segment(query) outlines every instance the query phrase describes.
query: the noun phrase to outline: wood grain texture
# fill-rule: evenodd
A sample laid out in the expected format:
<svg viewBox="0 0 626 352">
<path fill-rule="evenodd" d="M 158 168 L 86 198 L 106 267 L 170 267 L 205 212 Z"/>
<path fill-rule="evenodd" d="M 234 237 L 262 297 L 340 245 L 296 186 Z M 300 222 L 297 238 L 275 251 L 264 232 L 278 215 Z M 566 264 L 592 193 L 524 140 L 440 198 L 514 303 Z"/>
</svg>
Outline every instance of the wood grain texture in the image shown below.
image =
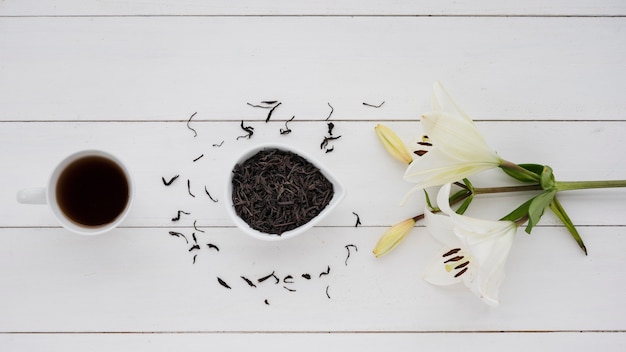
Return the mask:
<svg viewBox="0 0 626 352">
<path fill-rule="evenodd" d="M 57 1 L 53 4 L 43 3 L 34 0 L 0 1 L 0 15 L 9 16 L 121 16 L 156 15 L 251 16 L 293 16 L 312 15 L 325 16 L 348 15 L 396 15 L 414 16 L 435 15 L 439 16 L 456 15 L 477 15 L 566 16 L 613 16 L 626 14 L 626 7 L 622 2 L 613 0 L 594 0 L 550 1 L 530 0 L 522 2 L 510 0 L 503 1 L 491 0 L 477 2 L 468 0 L 452 1 L 427 0 L 423 1 L 397 0 L 392 2 L 379 0 L 369 1 L 343 0 L 339 1 L 323 0 L 314 2 L 299 0 L 283 0 L 267 1 L 239 0 L 233 1 L 221 0 L 208 2 L 199 0 L 165 0 L 135 1 L 113 0 L 99 1 L 93 0 L 85 1 L 69 0 Z"/>
<path fill-rule="evenodd" d="M 615 352 L 622 351 L 626 346 L 624 333 L 536 332 L 526 333 L 405 333 L 386 334 L 374 333 L 328 333 L 316 334 L 296 333 L 292 334 L 234 333 L 150 334 L 68 334 L 0 335 L 0 342 L 5 346 L 24 351 L 44 349 L 51 352 L 72 350 L 107 351 L 123 346 L 131 350 L 169 351 L 179 349 L 190 351 L 204 351 L 208 348 L 224 351 L 238 351 L 252 347 L 281 351 L 291 350 L 294 346 L 300 351 L 343 351 L 347 348 L 363 351 L 377 351 L 391 348 L 395 351 L 413 351 L 417 348 L 427 350 L 441 350 L 453 346 L 472 344 L 469 350 L 496 351 L 504 350 L 517 352 L 527 350 L 529 346 L 540 346 L 545 351 L 601 349 L 603 351 Z"/>
<path fill-rule="evenodd" d="M 315 228 L 305 235 L 277 244 L 252 239 L 231 228 L 214 228 L 196 236 L 203 249 L 193 253 L 183 239 L 170 236 L 163 228 L 120 229 L 111 235 L 88 238 L 69 234 L 60 229 L 0 229 L 0 268 L 7 284 L 2 290 L 0 328 L 4 332 L 193 332 L 249 331 L 268 332 L 382 331 L 575 331 L 624 330 L 626 319 L 619 312 L 626 308 L 623 298 L 624 276 L 616 268 L 623 265 L 622 255 L 626 249 L 624 227 L 597 227 L 586 240 L 592 254 L 583 256 L 568 235 L 555 228 L 541 229 L 531 236 L 519 233 L 507 265 L 507 277 L 501 288 L 501 307 L 491 309 L 460 286 L 434 287 L 421 280 L 422 272 L 440 248 L 422 228 L 417 228 L 396 252 L 377 260 L 370 252 L 382 229 L 365 227 L 335 229 Z M 359 250 L 352 253 L 346 265 L 346 244 L 355 244 Z M 257 281 L 273 272 L 282 281 Z M 203 245 L 208 242 L 216 244 L 221 251 L 210 250 Z M 258 287 L 250 287 L 240 276 L 250 278 Z M 218 276 L 232 288 L 228 289 L 217 283 Z M 294 276 L 294 283 L 283 283 L 283 277 Z M 306 273 L 311 275 L 310 281 L 300 276 Z"/>
<path fill-rule="evenodd" d="M 198 119 L 217 120 L 264 119 L 267 112 L 246 105 L 264 100 L 279 100 L 284 102 L 275 113 L 276 118 L 322 119 L 328 116 L 333 105 L 335 119 L 415 119 L 429 109 L 432 83 L 439 79 L 475 120 L 623 120 L 626 112 L 620 92 L 626 90 L 626 46 L 625 18 L 395 17 L 356 18 L 346 17 L 120 17 L 80 17 L 76 18 L 0 18 L 0 45 L 2 60 L 0 67 L 0 120 L 186 120 L 193 111 L 202 111 Z M 384 101 L 381 110 L 365 106 L 364 102 L 377 105 Z"/>
<path fill-rule="evenodd" d="M 403 207 L 399 203 L 412 185 L 402 181 L 404 166 L 387 156 L 372 130 L 378 122 L 390 126 L 407 144 L 423 134 L 418 116 L 429 110 L 432 82 L 441 81 L 462 108 L 474 119 L 491 147 L 509 161 L 549 164 L 559 180 L 625 179 L 626 75 L 626 6 L 620 1 L 393 1 L 175 1 L 57 1 L 53 3 L 0 0 L 0 349 L 10 351 L 152 350 L 320 350 L 399 351 L 460 349 L 469 351 L 584 350 L 622 351 L 626 346 L 624 255 L 626 232 L 624 190 L 600 190 L 563 193 L 560 199 L 587 244 L 589 255 L 585 257 L 556 218 L 547 213 L 530 237 L 520 231 L 515 240 L 500 293 L 501 307 L 489 308 L 462 287 L 437 288 L 421 280 L 422 272 L 440 248 L 420 223 L 401 246 L 387 257 L 375 259 L 370 250 L 387 227 L 423 210 L 423 197 L 415 196 Z M 346 186 L 348 195 L 334 212 L 306 235 L 279 243 L 259 242 L 240 233 L 224 211 L 224 189 L 234 159 L 253 145 L 277 141 L 303 150 L 331 169 Z M 105 149 L 119 155 L 129 166 L 137 184 L 136 203 L 122 227 L 107 235 L 91 238 L 73 235 L 61 229 L 46 206 L 20 205 L 14 200 L 17 189 L 43 185 L 55 164 L 68 153 L 87 148 Z M 531 195 L 478 197 L 468 214 L 496 220 Z M 330 154 L 320 148 L 331 112 L 335 135 L 341 135 Z M 508 183 L 497 171 L 471 177 L 476 186 Z M 264 100 L 283 102 L 266 124 L 267 111 L 249 106 Z M 242 139 L 241 121 L 256 129 L 252 139 Z M 178 174 L 180 178 L 167 188 L 161 180 Z M 288 136 L 278 133 L 293 115 Z M 273 272 L 280 281 L 258 281 Z M 191 213 L 172 221 L 181 208 Z M 204 192 L 204 187 L 219 201 L 215 204 Z M 169 230 L 183 233 L 187 239 L 170 235 Z M 348 243 L 357 246 L 348 259 Z M 200 248 L 192 250 L 194 232 Z M 355 228 L 355 212 L 363 224 Z"/>
<path fill-rule="evenodd" d="M 187 128 L 186 122 L 57 122 L 1 123 L 0 138 L 2 149 L 21 151 L 0 154 L 0 165 L 14 165 L 4 171 L 5 186 L 1 188 L 0 208 L 6 209 L 0 215 L 0 226 L 56 226 L 50 211 L 42 206 L 15 204 L 16 191 L 23 188 L 44 186 L 55 164 L 77 149 L 104 149 L 121 156 L 133 172 L 137 190 L 135 204 L 124 226 L 191 226 L 195 219 L 200 226 L 230 226 L 223 200 L 226 185 L 235 160 L 244 152 L 256 145 L 269 142 L 281 142 L 314 157 L 333 171 L 348 191 L 346 199 L 320 224 L 326 226 L 350 226 L 354 224 L 353 212 L 359 213 L 365 226 L 387 226 L 423 211 L 425 204 L 421 195 L 417 195 L 402 207 L 400 203 L 413 185 L 401 179 L 406 167 L 385 153 L 374 132 L 375 121 L 353 122 L 335 121 L 334 133 L 342 137 L 333 142 L 334 152 L 328 153 L 319 147 L 327 133 L 327 121 L 289 122 L 292 134 L 279 135 L 285 121 L 245 123 L 256 128 L 251 140 L 236 138 L 245 133 L 238 122 L 190 122 L 197 134 Z M 491 145 L 503 158 L 520 163 L 527 162 L 551 165 L 558 180 L 603 180 L 624 178 L 626 170 L 609 161 L 626 153 L 626 148 L 621 140 L 626 131 L 626 122 L 522 122 L 479 122 L 479 127 Z M 624 190 L 597 190 L 593 191 L 574 191 L 562 195 L 562 201 L 577 225 L 626 225 L 621 214 L 625 212 Z M 534 194 L 525 193 L 511 196 L 485 196 L 470 210 L 472 215 L 498 219 Z M 406 143 L 411 143 L 423 134 L 420 124 L 416 121 L 385 123 L 399 134 Z M 498 171 L 472 177 L 473 182 L 478 186 L 510 184 L 502 173 Z M 192 213 L 177 222 L 171 222 L 179 209 Z M 171 186 L 164 186 L 162 178 L 168 180 L 175 175 L 181 175 Z M 559 224 L 557 219 L 547 216 L 542 224 Z M 211 201 L 206 191 L 219 202 Z M 187 186 L 187 179 L 190 183 L 192 197 Z M 199 155 L 205 156 L 194 162 Z"/>
</svg>

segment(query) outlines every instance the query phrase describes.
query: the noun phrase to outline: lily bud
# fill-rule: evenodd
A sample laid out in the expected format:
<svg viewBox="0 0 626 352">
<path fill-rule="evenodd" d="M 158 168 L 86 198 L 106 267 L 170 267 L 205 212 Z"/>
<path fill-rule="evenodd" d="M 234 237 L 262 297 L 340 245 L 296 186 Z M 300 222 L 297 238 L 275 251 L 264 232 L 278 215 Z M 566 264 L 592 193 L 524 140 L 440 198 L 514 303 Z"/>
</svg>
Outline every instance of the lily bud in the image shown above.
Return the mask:
<svg viewBox="0 0 626 352">
<path fill-rule="evenodd" d="M 413 161 L 413 159 L 406 146 L 394 132 L 390 129 L 383 125 L 379 124 L 375 127 L 375 131 L 379 139 L 386 150 L 396 159 L 408 165 Z"/>
<path fill-rule="evenodd" d="M 399 223 L 394 225 L 390 228 L 382 235 L 373 251 L 373 252 L 376 257 L 380 257 L 388 253 L 400 243 L 402 242 L 414 226 L 416 222 L 415 218 L 409 218 Z"/>
</svg>

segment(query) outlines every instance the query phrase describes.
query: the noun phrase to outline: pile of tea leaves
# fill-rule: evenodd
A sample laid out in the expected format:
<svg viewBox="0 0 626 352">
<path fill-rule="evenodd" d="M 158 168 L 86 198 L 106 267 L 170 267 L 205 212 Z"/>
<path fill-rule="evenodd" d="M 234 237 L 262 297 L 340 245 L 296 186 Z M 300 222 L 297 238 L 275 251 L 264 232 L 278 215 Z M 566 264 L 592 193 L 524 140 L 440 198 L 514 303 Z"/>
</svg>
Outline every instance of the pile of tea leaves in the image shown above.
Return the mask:
<svg viewBox="0 0 626 352">
<path fill-rule="evenodd" d="M 280 150 L 275 148 L 268 148 L 260 151 L 242 163 L 235 166 L 232 173 L 232 182 L 233 188 L 232 197 L 236 214 L 252 228 L 265 233 L 278 235 L 306 224 L 320 213 L 330 202 L 334 194 L 333 185 L 321 172 L 318 168 L 302 157 L 292 152 Z"/>
</svg>

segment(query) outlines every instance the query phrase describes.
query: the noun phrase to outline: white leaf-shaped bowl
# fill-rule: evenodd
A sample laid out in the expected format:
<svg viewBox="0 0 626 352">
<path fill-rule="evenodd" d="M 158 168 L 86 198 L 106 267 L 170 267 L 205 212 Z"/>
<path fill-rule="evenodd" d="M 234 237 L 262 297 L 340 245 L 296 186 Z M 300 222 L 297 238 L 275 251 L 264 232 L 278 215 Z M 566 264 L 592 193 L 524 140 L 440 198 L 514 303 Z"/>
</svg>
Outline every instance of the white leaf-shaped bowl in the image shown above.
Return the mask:
<svg viewBox="0 0 626 352">
<path fill-rule="evenodd" d="M 292 147 L 280 144 L 271 143 L 258 145 L 240 155 L 228 170 L 229 174 L 227 180 L 225 200 L 226 209 L 229 215 L 237 227 L 251 237 L 267 241 L 276 241 L 283 240 L 295 237 L 305 232 L 314 226 L 331 212 L 342 200 L 345 196 L 346 192 L 344 187 L 332 173 L 329 169 L 307 154 Z M 241 164 L 254 155 L 265 149 L 277 149 L 294 153 L 302 157 L 319 169 L 324 176 L 333 184 L 333 196 L 328 205 L 315 217 L 308 222 L 294 229 L 282 233 L 281 235 L 264 233 L 258 230 L 254 229 L 240 217 L 236 213 L 233 203 L 232 190 L 233 192 L 232 175 L 232 171 L 237 164 Z"/>
</svg>

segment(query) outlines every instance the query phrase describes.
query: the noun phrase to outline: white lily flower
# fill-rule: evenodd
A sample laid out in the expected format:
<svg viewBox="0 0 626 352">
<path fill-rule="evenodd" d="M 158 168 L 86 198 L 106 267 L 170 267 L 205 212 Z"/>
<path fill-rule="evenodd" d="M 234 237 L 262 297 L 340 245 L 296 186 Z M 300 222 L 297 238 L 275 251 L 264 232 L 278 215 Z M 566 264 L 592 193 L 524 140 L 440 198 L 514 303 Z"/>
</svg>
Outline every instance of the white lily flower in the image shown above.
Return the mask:
<svg viewBox="0 0 626 352">
<path fill-rule="evenodd" d="M 431 143 L 426 143 L 429 147 L 432 142 L 432 148 L 424 151 L 419 158 L 415 158 L 405 172 L 404 179 L 418 184 L 410 193 L 429 187 L 457 181 L 481 171 L 497 167 L 504 161 L 492 150 L 488 146 L 472 120 L 457 106 L 438 81 L 436 82 L 433 89 L 432 107 L 433 111 L 422 115 L 422 122 L 425 133 Z"/>
<path fill-rule="evenodd" d="M 425 214 L 426 226 L 432 236 L 444 245 L 444 249 L 434 260 L 425 273 L 423 278 L 429 283 L 437 285 L 447 285 L 462 282 L 477 296 L 490 305 L 498 305 L 499 287 L 505 276 L 504 268 L 518 225 L 510 221 L 492 221 L 472 218 L 467 216 L 457 214 L 451 209 L 448 201 L 450 194 L 451 184 L 445 184 L 438 193 L 437 200 L 441 213 L 435 214 L 427 208 Z"/>
</svg>

